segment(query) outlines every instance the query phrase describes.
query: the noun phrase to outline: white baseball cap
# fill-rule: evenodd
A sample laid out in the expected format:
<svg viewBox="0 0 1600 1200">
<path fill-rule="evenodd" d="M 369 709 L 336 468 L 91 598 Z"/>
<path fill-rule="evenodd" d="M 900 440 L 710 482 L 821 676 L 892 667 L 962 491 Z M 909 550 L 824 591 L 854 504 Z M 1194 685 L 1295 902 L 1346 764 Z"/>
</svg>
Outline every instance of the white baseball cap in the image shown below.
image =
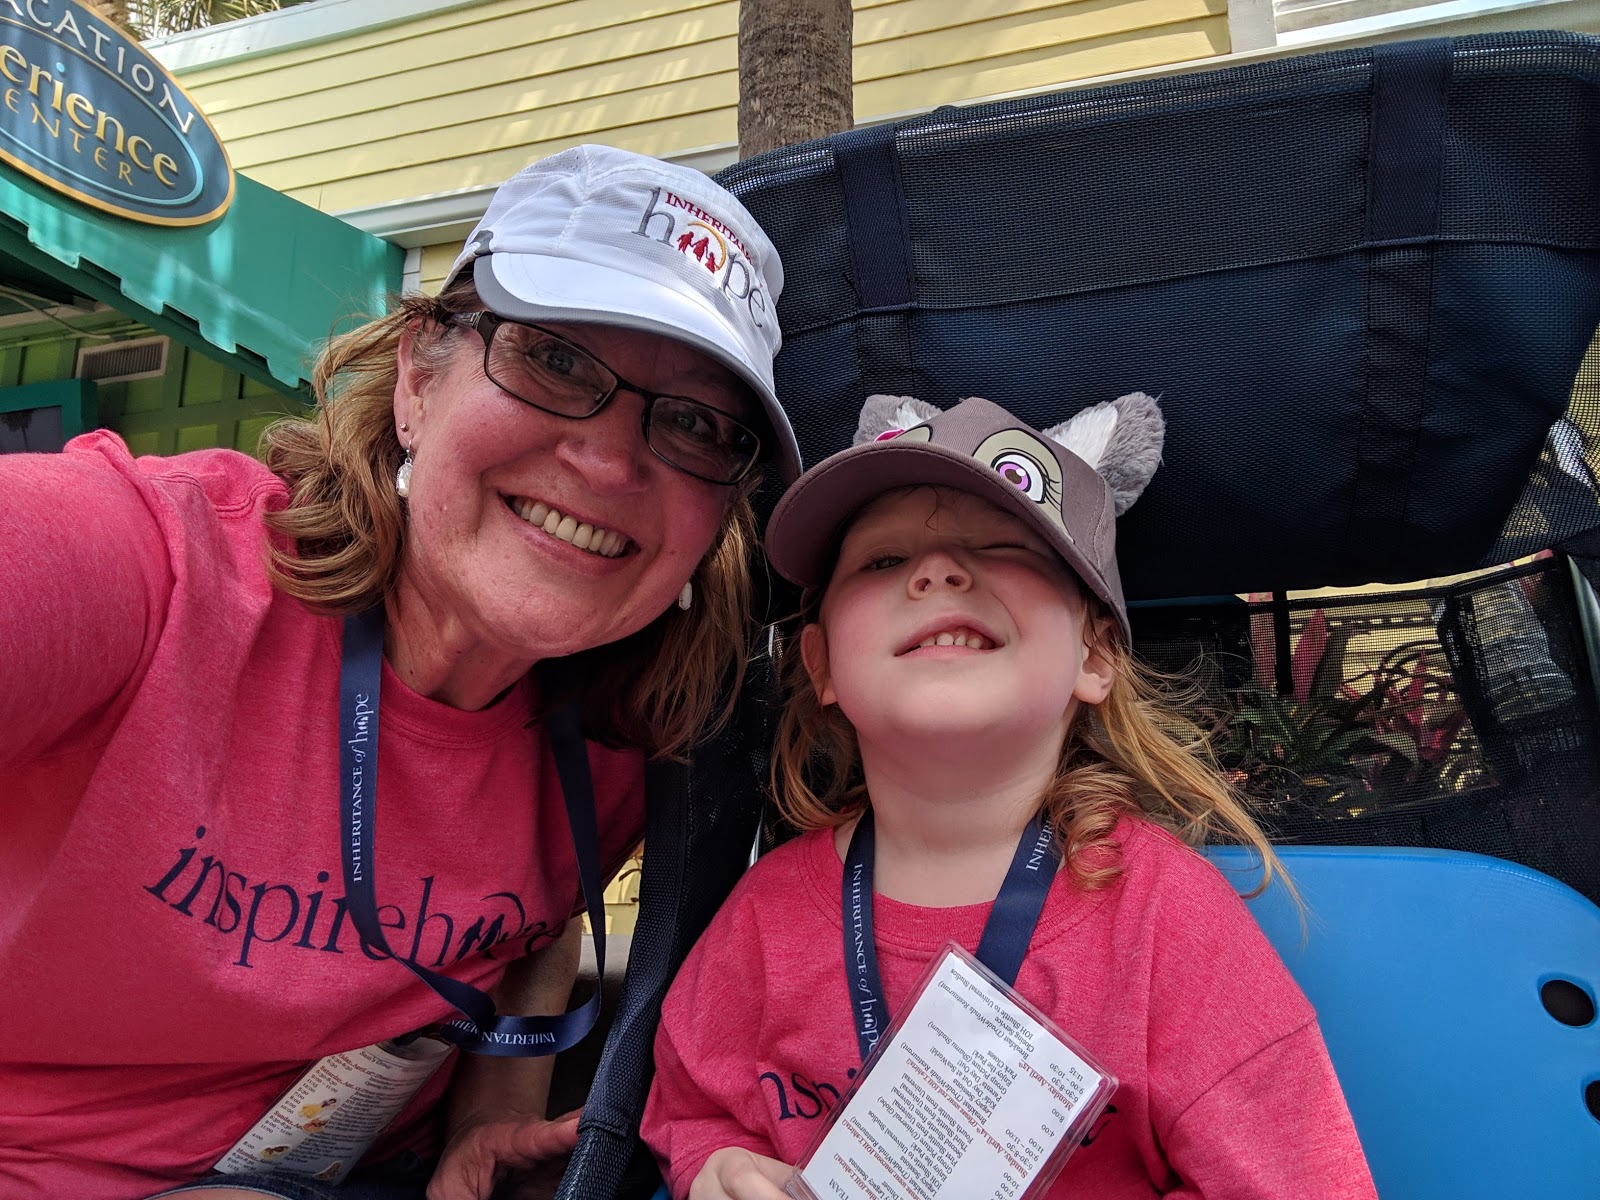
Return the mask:
<svg viewBox="0 0 1600 1200">
<path fill-rule="evenodd" d="M 449 273 L 446 286 L 471 264 L 475 288 L 490 311 L 513 320 L 603 324 L 653 333 L 691 345 L 731 369 L 758 394 L 777 442 L 772 455 L 784 484 L 799 476 L 800 457 L 793 431 L 774 390 L 772 361 L 782 342 L 775 312 L 783 281 L 781 261 L 771 241 L 738 199 L 697 170 L 611 147 L 583 144 L 533 163 L 500 186 Z"/>
</svg>

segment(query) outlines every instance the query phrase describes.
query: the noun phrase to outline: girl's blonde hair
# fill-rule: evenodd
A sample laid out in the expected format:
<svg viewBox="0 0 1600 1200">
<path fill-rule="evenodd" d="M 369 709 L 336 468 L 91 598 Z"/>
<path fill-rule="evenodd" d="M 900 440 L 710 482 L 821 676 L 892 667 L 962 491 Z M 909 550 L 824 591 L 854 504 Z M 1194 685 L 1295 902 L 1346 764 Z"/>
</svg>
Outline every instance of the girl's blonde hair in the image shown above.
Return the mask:
<svg viewBox="0 0 1600 1200">
<path fill-rule="evenodd" d="M 450 361 L 451 316 L 484 308 L 469 278 L 432 297 L 409 295 L 396 301 L 391 312 L 331 340 L 315 364 L 312 383 L 319 404 L 311 418 L 289 418 L 272 425 L 263 436 L 263 460 L 290 486 L 289 504 L 266 520 L 279 537 L 270 540 L 268 569 L 276 587 L 320 611 L 339 615 L 362 611 L 382 602 L 396 584 L 402 564 L 408 517 L 393 482 L 405 452 L 393 433 L 400 339 L 410 332 L 413 363 L 426 375 L 439 375 Z M 751 591 L 749 565 L 755 544 L 754 519 L 748 497 L 758 477 L 752 476 L 736 488 L 717 536 L 695 573 L 694 605 L 686 613 L 676 607 L 630 637 L 543 665 L 547 703 L 575 696 L 583 708 L 586 734 L 608 744 L 641 747 L 657 757 L 681 757 L 693 744 L 714 732 L 729 716 L 746 665 Z"/>
<path fill-rule="evenodd" d="M 1255 895 L 1277 875 L 1288 882 L 1269 840 L 1218 768 L 1205 731 L 1180 711 L 1176 690 L 1182 681 L 1153 672 L 1133 657 L 1104 605 L 1092 597 L 1084 634 L 1091 647 L 1109 661 L 1113 680 L 1107 698 L 1097 705 L 1080 704 L 1064 742 L 1054 777 L 1041 798 L 1075 882 L 1087 890 L 1106 886 L 1122 873 L 1112 840 L 1116 824 L 1125 813 L 1140 816 L 1162 826 L 1193 847 L 1222 839 L 1252 846 L 1263 867 Z M 842 825 L 868 803 L 854 730 L 836 706 L 822 706 L 795 646 L 783 666 L 788 699 L 781 718 L 773 756 L 772 783 L 779 810 L 790 823 L 803 831 Z M 820 607 L 820 596 L 808 596 L 807 612 L 813 620 Z"/>
</svg>

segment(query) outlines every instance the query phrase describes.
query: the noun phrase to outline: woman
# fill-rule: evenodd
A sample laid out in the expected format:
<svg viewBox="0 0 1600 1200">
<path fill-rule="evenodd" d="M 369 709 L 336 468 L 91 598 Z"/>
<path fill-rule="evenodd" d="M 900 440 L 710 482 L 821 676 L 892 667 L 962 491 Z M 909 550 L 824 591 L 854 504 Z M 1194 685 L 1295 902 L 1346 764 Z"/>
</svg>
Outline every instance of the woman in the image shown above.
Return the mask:
<svg viewBox="0 0 1600 1200">
<path fill-rule="evenodd" d="M 578 869 L 566 807 L 586 789 L 562 785 L 551 748 L 559 712 L 581 708 L 602 865 L 618 866 L 642 829 L 642 758 L 680 753 L 720 719 L 715 696 L 744 659 L 750 488 L 766 461 L 790 479 L 799 457 L 770 382 L 781 268 L 771 244 L 737 200 L 696 172 L 607 148 L 582 146 L 531 166 L 498 190 L 437 300 L 420 298 L 330 344 L 316 370 L 317 421 L 282 423 L 267 437 L 266 464 L 217 450 L 135 462 L 115 436 L 91 433 L 59 455 L 0 458 L 0 664 L 0 980 L 0 1196 L 77 1198 L 418 1196 L 447 1132 L 450 1140 L 428 1194 L 436 1200 L 487 1195 L 499 1170 L 570 1149 L 575 1124 L 542 1119 L 549 1060 L 453 1055 L 419 1090 L 340 1192 L 303 1175 L 210 1174 L 218 1160 L 289 1166 L 292 1144 L 247 1136 L 275 1107 L 320 1130 L 340 1109 L 292 1088 L 314 1062 L 461 1018 L 434 987 L 491 989 L 499 1014 L 561 1012 L 576 968 Z M 484 1015 L 450 1034 L 485 1049 Z"/>
</svg>

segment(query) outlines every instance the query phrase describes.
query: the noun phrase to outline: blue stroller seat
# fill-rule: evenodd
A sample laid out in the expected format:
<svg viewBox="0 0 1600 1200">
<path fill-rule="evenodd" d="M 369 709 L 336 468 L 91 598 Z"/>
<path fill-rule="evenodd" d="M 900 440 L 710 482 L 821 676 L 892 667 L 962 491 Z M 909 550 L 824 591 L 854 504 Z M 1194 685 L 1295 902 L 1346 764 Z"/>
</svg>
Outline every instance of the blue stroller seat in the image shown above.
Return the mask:
<svg viewBox="0 0 1600 1200">
<path fill-rule="evenodd" d="M 1592 1195 L 1600 1173 L 1600 1030 L 1594 1002 L 1600 991 L 1600 907 L 1541 873 L 1496 858 L 1447 851 L 1295 846 L 1280 853 L 1308 908 L 1307 922 L 1280 885 L 1251 901 L 1252 911 L 1313 1003 L 1381 1195 L 1409 1200 L 1496 1200 L 1516 1196 L 1555 1200 Z M 1232 847 L 1211 850 L 1213 861 L 1248 892 L 1255 884 L 1254 863 L 1245 851 Z"/>
</svg>

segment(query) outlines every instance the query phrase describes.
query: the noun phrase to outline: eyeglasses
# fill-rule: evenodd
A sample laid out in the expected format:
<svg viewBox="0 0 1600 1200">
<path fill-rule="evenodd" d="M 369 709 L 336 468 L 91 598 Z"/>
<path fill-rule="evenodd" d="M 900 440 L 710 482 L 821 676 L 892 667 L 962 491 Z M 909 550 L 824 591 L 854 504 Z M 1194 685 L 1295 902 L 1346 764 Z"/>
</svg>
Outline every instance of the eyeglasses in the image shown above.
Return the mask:
<svg viewBox="0 0 1600 1200">
<path fill-rule="evenodd" d="M 656 393 L 624 380 L 587 350 L 540 326 L 506 319 L 487 311 L 452 314 L 453 323 L 476 330 L 485 344 L 484 373 L 491 382 L 518 400 L 554 415 L 580 420 L 597 415 L 621 390 L 637 394 L 646 401 L 641 422 L 645 443 L 655 455 L 670 466 L 696 478 L 719 485 L 734 485 L 744 478 L 762 456 L 762 441 L 755 432 L 716 407 L 690 398 Z"/>
</svg>

